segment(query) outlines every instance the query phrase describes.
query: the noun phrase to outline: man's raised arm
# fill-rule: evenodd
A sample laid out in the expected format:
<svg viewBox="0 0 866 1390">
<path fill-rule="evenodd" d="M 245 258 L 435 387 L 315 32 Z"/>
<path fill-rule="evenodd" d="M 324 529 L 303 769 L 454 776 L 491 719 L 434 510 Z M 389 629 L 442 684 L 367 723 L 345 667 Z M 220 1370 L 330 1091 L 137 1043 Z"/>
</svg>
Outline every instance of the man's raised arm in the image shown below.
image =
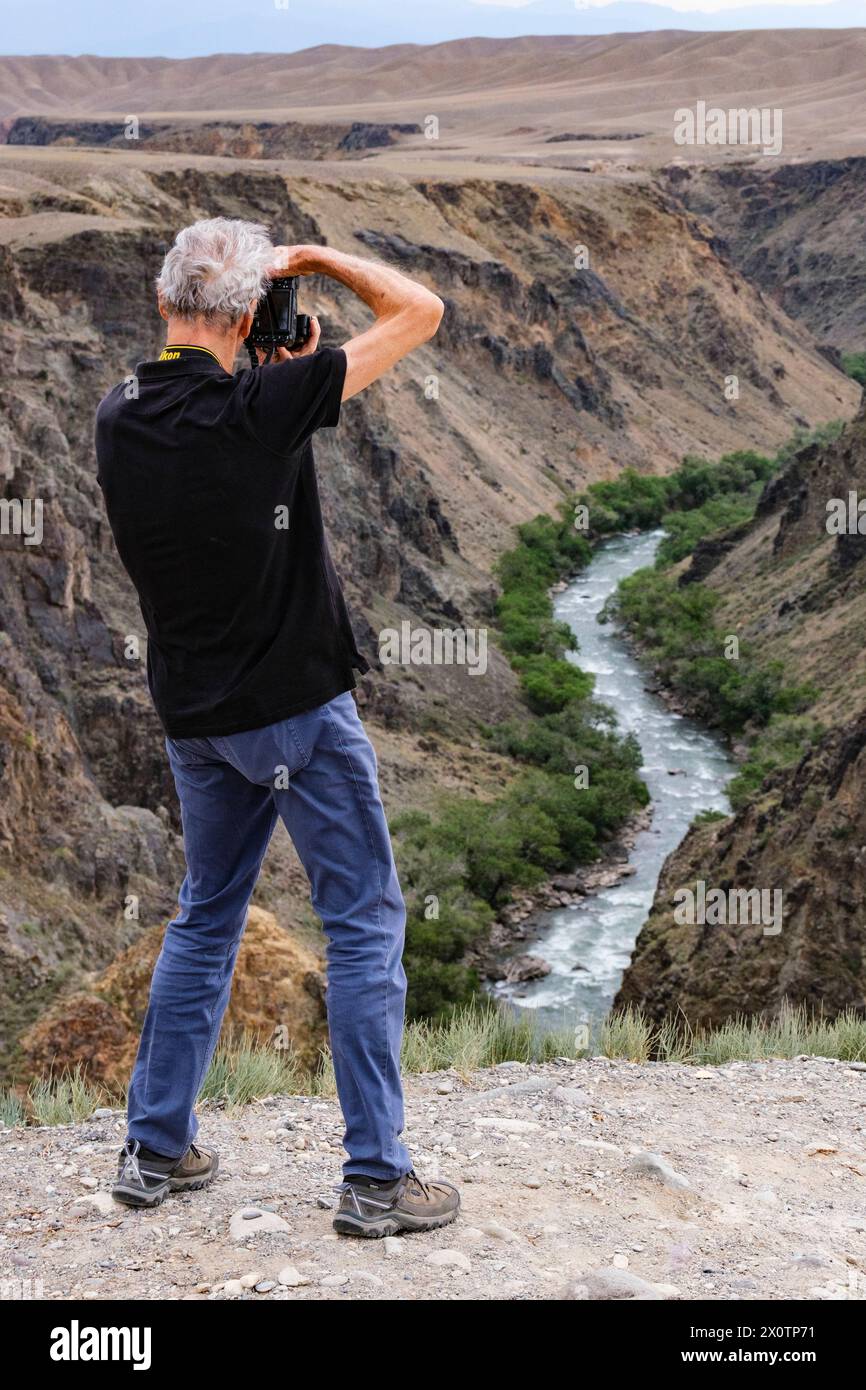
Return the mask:
<svg viewBox="0 0 866 1390">
<path fill-rule="evenodd" d="M 273 275 L 325 275 L 340 282 L 359 296 L 375 314 L 375 322 L 370 328 L 344 345 L 348 364 L 342 400 L 349 399 L 377 380 L 407 354 L 434 336 L 442 319 L 444 305 L 437 295 L 392 268 L 328 248 L 312 246 L 278 247 Z"/>
</svg>

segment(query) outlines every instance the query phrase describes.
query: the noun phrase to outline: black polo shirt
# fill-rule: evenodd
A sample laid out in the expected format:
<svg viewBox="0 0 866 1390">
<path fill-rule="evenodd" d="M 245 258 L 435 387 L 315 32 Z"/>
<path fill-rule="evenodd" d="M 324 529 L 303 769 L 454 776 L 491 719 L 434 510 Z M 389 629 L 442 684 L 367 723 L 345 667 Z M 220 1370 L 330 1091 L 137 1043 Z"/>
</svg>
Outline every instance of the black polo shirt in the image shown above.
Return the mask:
<svg viewBox="0 0 866 1390">
<path fill-rule="evenodd" d="M 316 429 L 337 426 L 346 369 L 345 352 L 335 348 L 232 376 L 206 348 L 169 347 L 159 361 L 139 364 L 132 383 L 115 387 L 100 404 L 95 422 L 98 476 L 119 555 L 136 588 L 148 636 L 147 681 L 168 736 L 182 738 L 226 735 L 263 726 L 320 705 L 355 686 L 354 670 L 370 669 L 357 649 L 323 529 L 311 440 Z"/>
</svg>

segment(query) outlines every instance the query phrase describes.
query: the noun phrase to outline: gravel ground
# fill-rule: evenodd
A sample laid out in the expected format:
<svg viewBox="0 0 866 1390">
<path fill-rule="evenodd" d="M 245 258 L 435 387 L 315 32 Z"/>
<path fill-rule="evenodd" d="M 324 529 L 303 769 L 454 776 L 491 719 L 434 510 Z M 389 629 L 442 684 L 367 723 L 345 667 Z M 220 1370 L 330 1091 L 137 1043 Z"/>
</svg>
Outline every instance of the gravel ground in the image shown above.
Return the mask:
<svg viewBox="0 0 866 1390">
<path fill-rule="evenodd" d="M 306 1097 L 271 1098 L 231 1113 L 206 1106 L 201 1113 L 201 1141 L 219 1148 L 222 1171 L 205 1192 L 175 1196 L 150 1214 L 120 1208 L 107 1195 L 124 1126 L 121 1114 L 104 1112 L 79 1125 L 2 1132 L 3 1195 L 0 1277 L 5 1298 L 318 1300 L 325 1299 L 866 1299 L 866 1066 L 813 1058 L 700 1068 L 593 1060 L 528 1066 L 512 1062 L 465 1078 L 450 1072 L 408 1079 L 407 1134 L 420 1175 L 448 1177 L 463 1189 L 463 1211 L 456 1225 L 428 1234 L 372 1242 L 337 1237 L 331 1229 L 332 1185 L 339 1180 L 341 1121 L 336 1102 Z"/>
</svg>

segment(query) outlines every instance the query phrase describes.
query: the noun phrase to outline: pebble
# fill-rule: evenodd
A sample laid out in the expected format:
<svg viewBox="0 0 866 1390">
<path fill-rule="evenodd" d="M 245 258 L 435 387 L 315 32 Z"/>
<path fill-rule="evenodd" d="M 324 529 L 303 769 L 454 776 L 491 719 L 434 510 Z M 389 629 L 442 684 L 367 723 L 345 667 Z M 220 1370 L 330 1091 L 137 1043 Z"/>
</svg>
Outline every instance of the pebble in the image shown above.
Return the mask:
<svg viewBox="0 0 866 1390">
<path fill-rule="evenodd" d="M 560 1299 L 569 1300 L 607 1301 L 616 1300 L 659 1301 L 667 1297 L 659 1288 L 629 1271 L 614 1266 L 591 1271 L 571 1282 L 559 1295 Z"/>
<path fill-rule="evenodd" d="M 254 1286 L 257 1293 L 268 1293 L 278 1286 L 275 1280 L 266 1279 L 259 1282 Z"/>
<path fill-rule="evenodd" d="M 282 1232 L 289 1233 L 291 1227 L 276 1213 L 259 1209 L 244 1208 L 231 1215 L 229 1226 L 231 1240 L 242 1240 L 261 1234 Z"/>
<path fill-rule="evenodd" d="M 309 1282 L 295 1267 L 288 1265 L 280 1270 L 277 1277 L 280 1285 L 287 1287 L 299 1287 Z"/>
<path fill-rule="evenodd" d="M 456 1267 L 467 1273 L 471 1271 L 471 1263 L 469 1259 L 463 1252 L 451 1249 L 445 1249 L 432 1252 L 426 1258 L 426 1263 L 439 1267 Z"/>
<path fill-rule="evenodd" d="M 252 1288 L 264 1279 L 264 1273 L 260 1272 L 249 1273 L 241 1277 L 239 1281 L 243 1288 Z"/>
<path fill-rule="evenodd" d="M 223 1290 L 227 1296 L 241 1296 L 245 1291 L 244 1284 L 238 1279 L 234 1279 L 226 1282 L 223 1286 Z"/>
<path fill-rule="evenodd" d="M 606 1141 L 584 1138 L 579 1138 L 573 1141 L 578 1146 L 598 1150 L 598 1151 L 619 1154 L 623 1152 L 620 1146 Z"/>
<path fill-rule="evenodd" d="M 325 1275 L 319 1282 L 320 1286 L 330 1288 L 343 1287 L 349 1283 L 349 1276 L 342 1274 Z"/>
<path fill-rule="evenodd" d="M 492 1238 L 511 1243 L 521 1239 L 517 1233 L 494 1220 L 489 1220 L 481 1223 L 479 1228 L 482 1233 Z"/>
<path fill-rule="evenodd" d="M 395 1237 L 385 1237 L 382 1242 L 382 1247 L 383 1255 L 387 1257 L 398 1256 L 402 1256 L 406 1251 L 407 1247 L 402 1239 Z"/>
<path fill-rule="evenodd" d="M 592 1104 L 592 1099 L 588 1093 L 578 1088 L 561 1086 L 556 1086 L 551 1093 L 552 1098 L 563 1104 L 571 1105 L 581 1108 L 586 1108 Z"/>
<path fill-rule="evenodd" d="M 108 1192 L 96 1192 L 78 1197 L 70 1213 L 74 1217 L 84 1217 L 94 1215 L 94 1210 L 102 1215 L 120 1214 L 122 1209 L 113 1199 Z"/>
<path fill-rule="evenodd" d="M 255 1176 L 267 1176 L 270 1172 L 270 1165 L 266 1163 L 249 1168 L 249 1174 Z"/>
<path fill-rule="evenodd" d="M 655 1178 L 669 1188 L 675 1190 L 687 1189 L 690 1185 L 688 1179 L 678 1172 L 660 1155 L 647 1151 L 643 1151 L 635 1156 L 628 1165 L 631 1171 L 637 1173 Z"/>
<path fill-rule="evenodd" d="M 523 1081 L 519 1081 L 499 1090 L 494 1094 L 506 1094 L 510 1096 L 518 1095 L 546 1093 L 557 1088 L 556 1079 L 545 1077 L 532 1077 Z M 495 1093 L 487 1092 L 485 1098 Z"/>
</svg>

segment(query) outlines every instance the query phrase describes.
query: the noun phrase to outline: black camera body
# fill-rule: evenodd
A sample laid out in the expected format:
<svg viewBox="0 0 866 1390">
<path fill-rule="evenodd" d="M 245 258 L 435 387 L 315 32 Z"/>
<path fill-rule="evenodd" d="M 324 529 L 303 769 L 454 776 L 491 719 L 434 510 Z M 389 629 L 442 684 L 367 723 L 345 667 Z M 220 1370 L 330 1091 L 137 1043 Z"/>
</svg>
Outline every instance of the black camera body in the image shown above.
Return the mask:
<svg viewBox="0 0 866 1390">
<path fill-rule="evenodd" d="M 311 316 L 298 313 L 298 277 L 278 277 L 272 281 L 270 288 L 257 304 L 250 334 L 245 340 L 253 367 L 258 365 L 256 348 L 266 352 L 268 362 L 280 346 L 294 352 L 300 349 L 309 339 L 311 332 Z"/>
</svg>

